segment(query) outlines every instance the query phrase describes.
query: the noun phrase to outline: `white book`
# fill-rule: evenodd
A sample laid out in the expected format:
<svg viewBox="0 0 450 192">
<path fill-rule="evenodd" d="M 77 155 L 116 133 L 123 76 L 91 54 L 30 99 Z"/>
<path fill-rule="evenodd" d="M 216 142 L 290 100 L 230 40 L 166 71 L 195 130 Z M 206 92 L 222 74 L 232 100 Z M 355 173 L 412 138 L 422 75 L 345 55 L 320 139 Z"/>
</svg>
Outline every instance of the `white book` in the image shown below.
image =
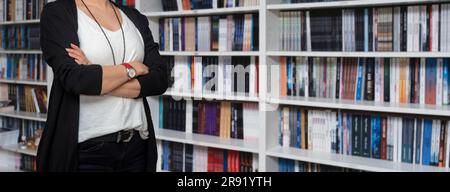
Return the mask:
<svg viewBox="0 0 450 192">
<path fill-rule="evenodd" d="M 413 50 L 413 21 L 414 7 L 412 6 L 408 6 L 407 11 L 407 45 L 407 50 L 408 52 L 412 52 Z"/>
<path fill-rule="evenodd" d="M 421 38 L 420 47 L 419 51 L 428 51 L 428 47 L 426 47 L 427 36 L 427 32 L 430 30 L 427 24 L 427 6 L 420 6 L 420 19 L 421 23 L 420 28 L 420 40 Z"/>
<path fill-rule="evenodd" d="M 285 12 L 280 12 L 279 20 L 281 31 L 279 31 L 279 49 L 282 50 L 286 50 L 284 44 L 285 46 L 285 29 L 286 31 L 284 23 L 285 15 L 286 15 Z"/>
<path fill-rule="evenodd" d="M 435 160 L 436 140 L 436 131 L 437 125 L 436 120 L 433 120 L 432 123 L 432 128 L 431 145 L 431 152 L 430 163 L 435 163 L 434 160 Z"/>
<path fill-rule="evenodd" d="M 183 7 L 182 0 L 176 0 L 178 11 L 183 11 Z"/>
<path fill-rule="evenodd" d="M 418 132 L 417 128 L 418 124 L 417 126 L 417 121 L 415 120 L 414 119 L 413 135 L 413 139 L 412 150 L 413 156 L 412 160 L 413 164 L 415 164 L 416 156 L 417 155 L 416 152 L 416 142 L 417 144 L 416 140 L 417 130 Z"/>
<path fill-rule="evenodd" d="M 218 0 L 212 0 L 212 3 L 213 9 L 217 9 L 218 7 Z"/>
<path fill-rule="evenodd" d="M 249 94 L 251 95 L 255 95 L 256 93 L 256 89 L 258 81 L 257 78 L 256 61 L 256 57 L 251 57 L 250 65 L 249 66 L 250 68 L 249 73 L 250 71 L 249 78 Z"/>
<path fill-rule="evenodd" d="M 426 60 L 425 58 L 421 58 L 420 63 L 420 88 L 419 86 L 420 92 L 419 98 L 420 100 L 420 104 L 425 104 L 425 98 L 426 92 L 425 93 L 426 86 L 426 82 L 425 84 L 426 78 Z"/>
<path fill-rule="evenodd" d="M 188 99 L 186 101 L 186 123 L 185 132 L 189 134 L 189 133 L 193 133 L 193 126 L 192 128 L 193 120 L 193 104 L 192 100 Z"/>
<path fill-rule="evenodd" d="M 220 19 L 219 22 L 219 50 L 220 52 L 227 51 L 227 32 L 227 25 L 228 27 L 227 19 Z"/>
<path fill-rule="evenodd" d="M 400 91 L 399 93 L 400 84 L 399 86 L 400 80 L 400 75 L 401 71 L 400 64 L 400 59 L 397 58 L 395 64 L 395 78 L 396 76 L 395 83 L 396 87 L 395 92 L 395 103 L 400 103 Z"/>
<path fill-rule="evenodd" d="M 306 11 L 306 37 L 307 51 L 311 51 L 312 50 L 311 43 L 311 35 L 310 20 L 309 11 Z"/>
<path fill-rule="evenodd" d="M 308 121 L 306 122 L 310 122 L 312 123 L 307 123 L 307 132 L 308 130 L 307 139 L 307 149 L 313 151 L 314 149 L 312 143 L 313 145 L 312 139 L 312 135 L 315 134 L 311 131 L 313 131 L 313 122 L 314 124 L 313 117 L 313 112 L 312 110 L 308 110 L 307 112 L 308 114 L 307 119 L 308 117 Z"/>
<path fill-rule="evenodd" d="M 225 74 L 225 66 L 224 57 L 219 57 L 218 60 L 217 73 L 216 78 L 217 76 L 217 82 L 216 89 L 218 93 L 218 94 L 223 95 L 225 92 Z"/>
<path fill-rule="evenodd" d="M 447 121 L 447 125 L 446 140 L 447 138 L 446 145 L 445 157 L 446 162 L 445 163 L 445 167 L 448 168 L 450 167 L 449 163 L 450 161 L 450 121 Z"/>
<path fill-rule="evenodd" d="M 436 5 L 432 5 L 432 27 L 431 31 L 432 37 L 432 46 L 431 48 L 433 52 L 438 52 L 439 50 L 439 25 L 440 21 L 439 12 L 439 4 L 434 4 Z"/>
<path fill-rule="evenodd" d="M 308 64 L 308 59 L 307 57 L 303 57 L 301 58 L 302 66 L 303 78 L 303 82 L 305 93 L 305 94 L 306 99 L 309 95 L 309 81 Z"/>
<path fill-rule="evenodd" d="M 442 4 L 441 6 L 440 15 L 441 22 L 440 31 L 441 36 L 440 37 L 440 51 L 444 52 L 446 51 L 445 46 L 445 42 L 447 37 L 448 36 L 443 34 L 446 34 L 446 27 L 448 20 L 447 22 L 446 11 L 447 6 L 446 4 Z"/>
<path fill-rule="evenodd" d="M 380 85 L 381 80 L 380 73 L 380 60 L 379 58 L 375 58 L 375 76 L 372 78 L 375 78 L 375 84 L 374 82 L 375 90 L 374 94 L 375 98 L 374 97 L 375 102 L 379 102 L 380 100 L 380 92 L 381 94 Z"/>
<path fill-rule="evenodd" d="M 226 94 L 230 94 L 231 95 L 233 91 L 232 88 L 233 84 L 231 83 L 233 82 L 232 77 L 232 68 L 233 66 L 231 64 L 232 61 L 230 60 L 233 59 L 229 56 L 226 56 L 222 58 L 224 58 L 224 62 L 225 68 L 224 67 L 225 73 L 224 71 L 225 81 L 225 88 L 224 86 L 225 92 Z"/>
<path fill-rule="evenodd" d="M 400 46 L 401 28 L 400 30 L 401 24 L 400 26 L 401 20 L 401 8 L 399 7 L 394 7 L 393 22 L 393 51 L 400 51 Z"/>
<path fill-rule="evenodd" d="M 157 172 L 161 172 L 162 170 L 162 145 L 160 140 L 156 140 L 157 152 L 157 157 L 158 155 L 156 166 L 157 164 Z"/>
<path fill-rule="evenodd" d="M 253 170 L 251 171 L 256 172 L 257 172 L 258 169 L 259 171 L 259 161 L 258 154 L 253 154 L 253 158 L 252 165 Z"/>
<path fill-rule="evenodd" d="M 414 39 L 414 50 L 415 52 L 419 52 L 421 49 L 420 45 L 421 29 L 420 31 L 421 23 L 421 7 L 423 6 L 416 6 L 415 9 L 415 23 L 414 30 L 415 28 Z"/>
<path fill-rule="evenodd" d="M 282 141 L 282 146 L 286 148 L 290 147 L 290 137 L 289 120 L 289 109 L 288 107 L 284 107 L 283 110 L 283 120 L 282 125 L 283 127 L 282 132 L 283 136 Z"/>
<path fill-rule="evenodd" d="M 255 140 L 260 137 L 259 136 L 259 128 L 258 124 L 259 120 L 259 115 L 258 104 L 256 103 L 244 103 L 243 106 L 243 118 L 243 122 L 244 140 Z"/>
<path fill-rule="evenodd" d="M 35 108 L 37 113 L 40 113 L 40 109 L 38 103 L 36 94 L 35 89 L 36 88 L 32 88 L 31 91 L 34 104 Z"/>
<path fill-rule="evenodd" d="M 202 57 L 195 57 L 194 60 L 194 71 L 195 75 L 194 80 L 194 93 L 197 94 L 201 94 L 203 89 L 203 74 L 202 61 Z"/>
<path fill-rule="evenodd" d="M 446 14 L 445 19 L 446 17 L 446 22 L 444 24 L 446 25 L 446 29 L 444 34 L 449 34 L 450 30 L 450 23 L 449 25 L 450 19 L 450 4 L 444 4 L 446 5 L 446 9 L 445 10 Z M 446 39 L 445 37 L 445 52 L 450 52 L 450 48 L 449 43 L 450 45 L 450 40 L 449 35 L 445 35 Z"/>
<path fill-rule="evenodd" d="M 423 133 L 424 135 L 424 120 L 422 120 L 421 123 L 421 129 L 420 138 L 421 136 L 420 142 L 421 140 L 420 147 L 420 163 L 424 162 L 423 161 L 423 139 L 424 141 L 423 137 L 424 139 Z"/>
</svg>

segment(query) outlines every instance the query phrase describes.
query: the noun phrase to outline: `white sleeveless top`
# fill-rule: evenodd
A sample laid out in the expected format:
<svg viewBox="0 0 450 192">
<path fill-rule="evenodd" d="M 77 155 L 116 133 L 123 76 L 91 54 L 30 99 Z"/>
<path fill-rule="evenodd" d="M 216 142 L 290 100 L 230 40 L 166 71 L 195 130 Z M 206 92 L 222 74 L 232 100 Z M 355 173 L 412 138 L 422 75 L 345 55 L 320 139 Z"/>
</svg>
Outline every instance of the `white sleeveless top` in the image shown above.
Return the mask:
<svg viewBox="0 0 450 192">
<path fill-rule="evenodd" d="M 80 95 L 80 104 L 79 133 L 78 142 L 80 143 L 89 139 L 128 129 L 134 129 L 139 130 L 143 139 L 146 139 L 148 135 L 147 126 L 147 121 L 142 99 L 131 99 L 107 95 L 103 96 L 94 96 Z M 114 63 L 110 47 L 100 28 L 96 22 L 84 12 L 78 9 L 78 35 L 80 42 L 80 47 L 85 54 L 87 58 L 91 63 L 105 65 L 113 65 Z M 128 17 L 121 11 L 120 12 L 123 22 L 123 29 L 125 34 L 126 48 L 125 62 L 138 61 L 143 62 L 144 56 L 144 41 L 139 31 Z M 123 58 L 123 40 L 121 30 L 111 31 L 103 27 L 103 29 L 107 35 L 113 47 L 117 65 L 121 63 Z"/>
</svg>

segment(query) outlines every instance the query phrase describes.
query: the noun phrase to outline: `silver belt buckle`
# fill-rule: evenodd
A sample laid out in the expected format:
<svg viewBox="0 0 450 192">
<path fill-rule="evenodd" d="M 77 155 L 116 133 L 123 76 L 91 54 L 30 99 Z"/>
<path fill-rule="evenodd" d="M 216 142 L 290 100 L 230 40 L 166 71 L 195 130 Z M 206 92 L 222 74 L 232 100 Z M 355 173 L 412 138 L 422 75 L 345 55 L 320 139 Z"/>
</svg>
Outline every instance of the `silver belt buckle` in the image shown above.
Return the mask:
<svg viewBox="0 0 450 192">
<path fill-rule="evenodd" d="M 132 139 L 134 134 L 134 130 L 127 130 L 125 131 L 120 131 L 118 134 L 117 143 L 124 142 L 124 143 L 128 143 Z M 122 141 L 123 134 L 122 136 L 122 133 L 124 132 L 128 132 L 129 134 L 128 138 Z"/>
</svg>

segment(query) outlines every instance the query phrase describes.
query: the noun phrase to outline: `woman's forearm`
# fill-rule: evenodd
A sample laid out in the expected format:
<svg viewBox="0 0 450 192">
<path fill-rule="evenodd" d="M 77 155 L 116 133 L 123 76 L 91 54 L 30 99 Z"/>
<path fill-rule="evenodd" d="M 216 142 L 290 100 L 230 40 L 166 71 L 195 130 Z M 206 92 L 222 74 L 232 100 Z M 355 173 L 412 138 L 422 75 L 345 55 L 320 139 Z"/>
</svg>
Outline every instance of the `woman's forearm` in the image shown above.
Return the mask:
<svg viewBox="0 0 450 192">
<path fill-rule="evenodd" d="M 124 84 L 129 80 L 127 74 L 126 69 L 125 67 L 121 65 L 116 65 L 118 66 L 104 66 L 102 67 L 103 71 L 102 88 L 101 95 L 107 94 L 116 89 Z"/>
<path fill-rule="evenodd" d="M 123 84 L 119 87 L 110 92 L 110 95 L 117 96 L 117 97 L 134 98 L 138 97 L 140 93 L 141 88 L 140 84 L 137 79 L 133 79 Z"/>
</svg>

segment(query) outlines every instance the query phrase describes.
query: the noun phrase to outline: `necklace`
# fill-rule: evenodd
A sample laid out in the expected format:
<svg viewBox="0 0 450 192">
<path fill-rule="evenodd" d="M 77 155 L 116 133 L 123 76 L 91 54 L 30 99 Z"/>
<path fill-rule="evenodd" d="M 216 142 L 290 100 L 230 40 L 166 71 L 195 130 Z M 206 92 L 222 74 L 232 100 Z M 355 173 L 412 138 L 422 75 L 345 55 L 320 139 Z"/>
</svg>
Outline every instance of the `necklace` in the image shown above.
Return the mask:
<svg viewBox="0 0 450 192">
<path fill-rule="evenodd" d="M 85 0 L 81 0 L 81 1 L 84 5 L 90 14 L 101 30 L 107 41 L 110 47 L 112 55 L 114 61 L 114 65 L 117 65 L 113 47 L 106 33 L 103 28 L 98 21 L 86 4 L 84 1 Z M 118 20 L 122 34 L 123 44 L 123 54 L 122 63 L 124 63 L 126 52 L 126 44 L 123 27 L 122 28 L 122 24 L 116 11 L 113 4 L 110 2 L 111 7 L 112 7 L 117 20 Z"/>
</svg>

